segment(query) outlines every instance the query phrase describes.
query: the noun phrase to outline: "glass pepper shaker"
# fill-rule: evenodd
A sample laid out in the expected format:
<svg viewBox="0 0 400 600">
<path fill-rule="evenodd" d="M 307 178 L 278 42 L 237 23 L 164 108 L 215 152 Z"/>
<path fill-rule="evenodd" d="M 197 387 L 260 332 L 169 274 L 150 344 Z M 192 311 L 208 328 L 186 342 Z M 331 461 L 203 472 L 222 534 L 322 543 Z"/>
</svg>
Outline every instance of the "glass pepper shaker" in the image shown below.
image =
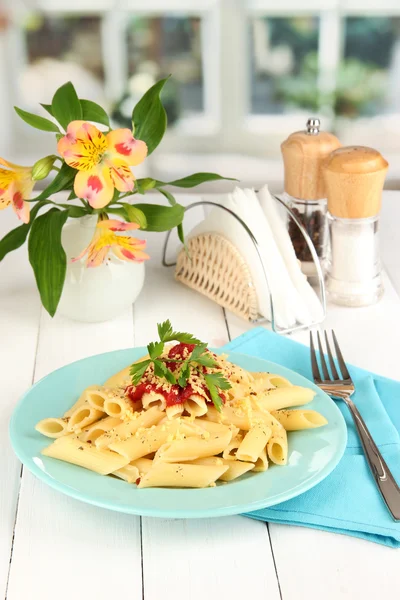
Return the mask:
<svg viewBox="0 0 400 600">
<path fill-rule="evenodd" d="M 314 245 L 323 268 L 326 259 L 328 239 L 327 216 L 327 204 L 324 179 L 322 173 L 322 164 L 332 151 L 341 145 L 338 139 L 332 133 L 320 131 L 320 121 L 316 118 L 310 118 L 307 122 L 306 130 L 292 133 L 281 145 L 284 164 L 284 192 L 281 199 L 290 207 L 305 227 Z M 301 261 L 302 270 L 308 277 L 312 278 L 316 276 L 316 270 L 310 250 L 303 236 L 295 222 L 289 217 L 288 224 L 288 229 L 297 258 Z"/>
<path fill-rule="evenodd" d="M 350 146 L 336 149 L 326 161 L 323 168 L 328 200 L 328 215 L 330 246 L 329 257 L 327 263 L 327 276 L 326 287 L 329 299 L 334 303 L 350 306 L 364 306 L 376 303 L 383 293 L 379 252 L 379 214 L 381 206 L 381 197 L 388 164 L 378 151 L 371 148 L 359 146 Z"/>
</svg>

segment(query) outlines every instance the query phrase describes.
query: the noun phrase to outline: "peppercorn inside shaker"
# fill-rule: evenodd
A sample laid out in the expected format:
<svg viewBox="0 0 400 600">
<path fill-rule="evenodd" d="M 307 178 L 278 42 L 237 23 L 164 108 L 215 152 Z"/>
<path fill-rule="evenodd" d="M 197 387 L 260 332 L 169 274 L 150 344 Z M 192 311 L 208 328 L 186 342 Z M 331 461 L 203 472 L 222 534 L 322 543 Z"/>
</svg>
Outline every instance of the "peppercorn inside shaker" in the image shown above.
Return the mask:
<svg viewBox="0 0 400 600">
<path fill-rule="evenodd" d="M 323 268 L 326 260 L 328 240 L 327 217 L 327 204 L 324 180 L 322 174 L 322 164 L 332 151 L 341 146 L 339 141 L 333 134 L 320 131 L 320 120 L 315 118 L 310 118 L 307 122 L 306 130 L 293 133 L 281 145 L 285 171 L 284 190 L 282 198 L 303 225 L 310 237 Z M 303 272 L 310 278 L 314 278 L 317 274 L 315 265 L 310 250 L 304 237 L 294 220 L 289 217 L 288 224 L 288 229 L 294 248 L 297 257 L 301 262 Z"/>
<path fill-rule="evenodd" d="M 349 306 L 364 306 L 376 303 L 383 294 L 383 289 L 379 251 L 379 215 L 381 204 L 381 197 L 388 164 L 378 151 L 371 148 L 359 146 L 341 147 L 332 153 L 323 166 L 323 172 L 327 188 L 330 243 L 330 252 L 327 264 L 327 278 L 326 287 L 329 299 L 334 303 Z"/>
</svg>

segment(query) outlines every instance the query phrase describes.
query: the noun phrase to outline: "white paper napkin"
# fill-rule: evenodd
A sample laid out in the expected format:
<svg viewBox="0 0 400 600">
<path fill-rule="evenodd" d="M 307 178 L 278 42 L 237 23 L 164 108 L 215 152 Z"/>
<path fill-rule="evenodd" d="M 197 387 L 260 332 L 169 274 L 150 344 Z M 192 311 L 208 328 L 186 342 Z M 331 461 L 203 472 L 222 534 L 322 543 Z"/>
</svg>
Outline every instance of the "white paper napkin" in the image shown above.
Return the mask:
<svg viewBox="0 0 400 600">
<path fill-rule="evenodd" d="M 245 228 L 233 216 L 216 208 L 211 210 L 205 220 L 189 233 L 189 238 L 202 233 L 214 232 L 222 235 L 234 244 L 248 265 L 258 297 L 260 314 L 271 321 L 269 289 L 271 289 L 274 301 L 274 315 L 277 326 L 281 328 L 291 327 L 298 323 L 309 323 L 318 307 L 319 301 L 302 273 L 295 257 L 293 247 L 294 263 L 288 247 L 291 243 L 289 236 L 284 236 L 285 227 L 274 207 L 270 208 L 274 201 L 270 196 L 267 187 L 263 192 L 263 206 L 252 189 L 241 189 L 237 187 L 232 194 L 222 195 L 217 198 L 218 203 L 231 210 L 242 219 L 253 233 L 258 243 L 259 254 Z M 264 268 L 268 278 L 268 285 L 265 277 Z M 278 234 L 273 230 L 278 226 Z"/>
</svg>

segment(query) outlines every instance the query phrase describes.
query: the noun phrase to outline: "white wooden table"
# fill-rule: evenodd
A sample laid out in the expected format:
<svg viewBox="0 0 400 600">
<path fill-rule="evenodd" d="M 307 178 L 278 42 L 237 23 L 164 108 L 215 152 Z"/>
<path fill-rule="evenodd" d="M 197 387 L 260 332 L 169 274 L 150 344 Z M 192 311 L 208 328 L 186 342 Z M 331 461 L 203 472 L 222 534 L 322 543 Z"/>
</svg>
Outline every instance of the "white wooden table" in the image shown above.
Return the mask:
<svg viewBox="0 0 400 600">
<path fill-rule="evenodd" d="M 1 383 L 0 410 L 0 599 L 15 600 L 76 600 L 121 598 L 128 600 L 240 600 L 250 597 L 254 600 L 319 600 L 396 598 L 400 587 L 400 552 L 353 538 L 309 529 L 261 523 L 240 516 L 206 520 L 162 520 L 129 516 L 86 505 L 52 490 L 21 467 L 11 449 L 8 437 L 8 421 L 18 398 L 31 384 L 57 368 L 81 358 L 110 350 L 146 344 L 154 337 L 156 323 L 169 317 L 177 329 L 191 331 L 214 346 L 221 345 L 251 327 L 204 298 L 174 281 L 172 270 L 160 267 L 163 234 L 148 234 L 148 246 L 153 259 L 148 265 L 145 287 L 134 307 L 114 321 L 100 324 L 83 324 L 56 317 L 52 319 L 42 310 L 27 259 L 25 247 L 10 255 L 0 265 L 0 361 Z M 400 380 L 400 237 L 398 233 L 400 218 L 400 192 L 385 192 L 382 218 L 382 255 L 386 270 L 384 299 L 374 307 L 358 309 L 330 306 L 326 326 L 336 328 L 347 361 Z M 16 223 L 14 214 L 9 210 L 0 213 L 0 237 Z M 188 214 L 192 222 L 201 218 L 201 208 Z M 307 332 L 301 332 L 293 338 L 307 343 Z M 190 195 L 183 195 L 182 202 L 190 202 Z"/>
</svg>

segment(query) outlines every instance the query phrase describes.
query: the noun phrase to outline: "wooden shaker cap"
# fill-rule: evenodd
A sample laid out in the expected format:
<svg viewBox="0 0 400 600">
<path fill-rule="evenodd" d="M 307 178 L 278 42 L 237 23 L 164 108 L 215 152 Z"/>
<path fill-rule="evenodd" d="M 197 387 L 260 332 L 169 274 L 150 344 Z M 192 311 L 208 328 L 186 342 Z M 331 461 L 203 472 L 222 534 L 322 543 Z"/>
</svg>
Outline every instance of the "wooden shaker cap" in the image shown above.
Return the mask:
<svg viewBox="0 0 400 600">
<path fill-rule="evenodd" d="M 327 193 L 329 211 L 332 215 L 342 218 L 365 218 L 377 215 L 381 207 L 381 195 L 388 166 L 387 162 L 377 150 L 368 147 L 358 146 L 350 146 L 337 149 L 324 161 L 323 170 Z"/>
<path fill-rule="evenodd" d="M 281 145 L 281 149 L 283 157 L 285 174 L 284 179 L 284 189 L 290 196 L 305 200 L 318 200 L 326 197 L 325 183 L 322 173 L 322 164 L 332 151 L 341 146 L 338 139 L 331 133 L 319 131 L 319 119 L 309 119 L 306 130 L 292 133 Z"/>
</svg>

